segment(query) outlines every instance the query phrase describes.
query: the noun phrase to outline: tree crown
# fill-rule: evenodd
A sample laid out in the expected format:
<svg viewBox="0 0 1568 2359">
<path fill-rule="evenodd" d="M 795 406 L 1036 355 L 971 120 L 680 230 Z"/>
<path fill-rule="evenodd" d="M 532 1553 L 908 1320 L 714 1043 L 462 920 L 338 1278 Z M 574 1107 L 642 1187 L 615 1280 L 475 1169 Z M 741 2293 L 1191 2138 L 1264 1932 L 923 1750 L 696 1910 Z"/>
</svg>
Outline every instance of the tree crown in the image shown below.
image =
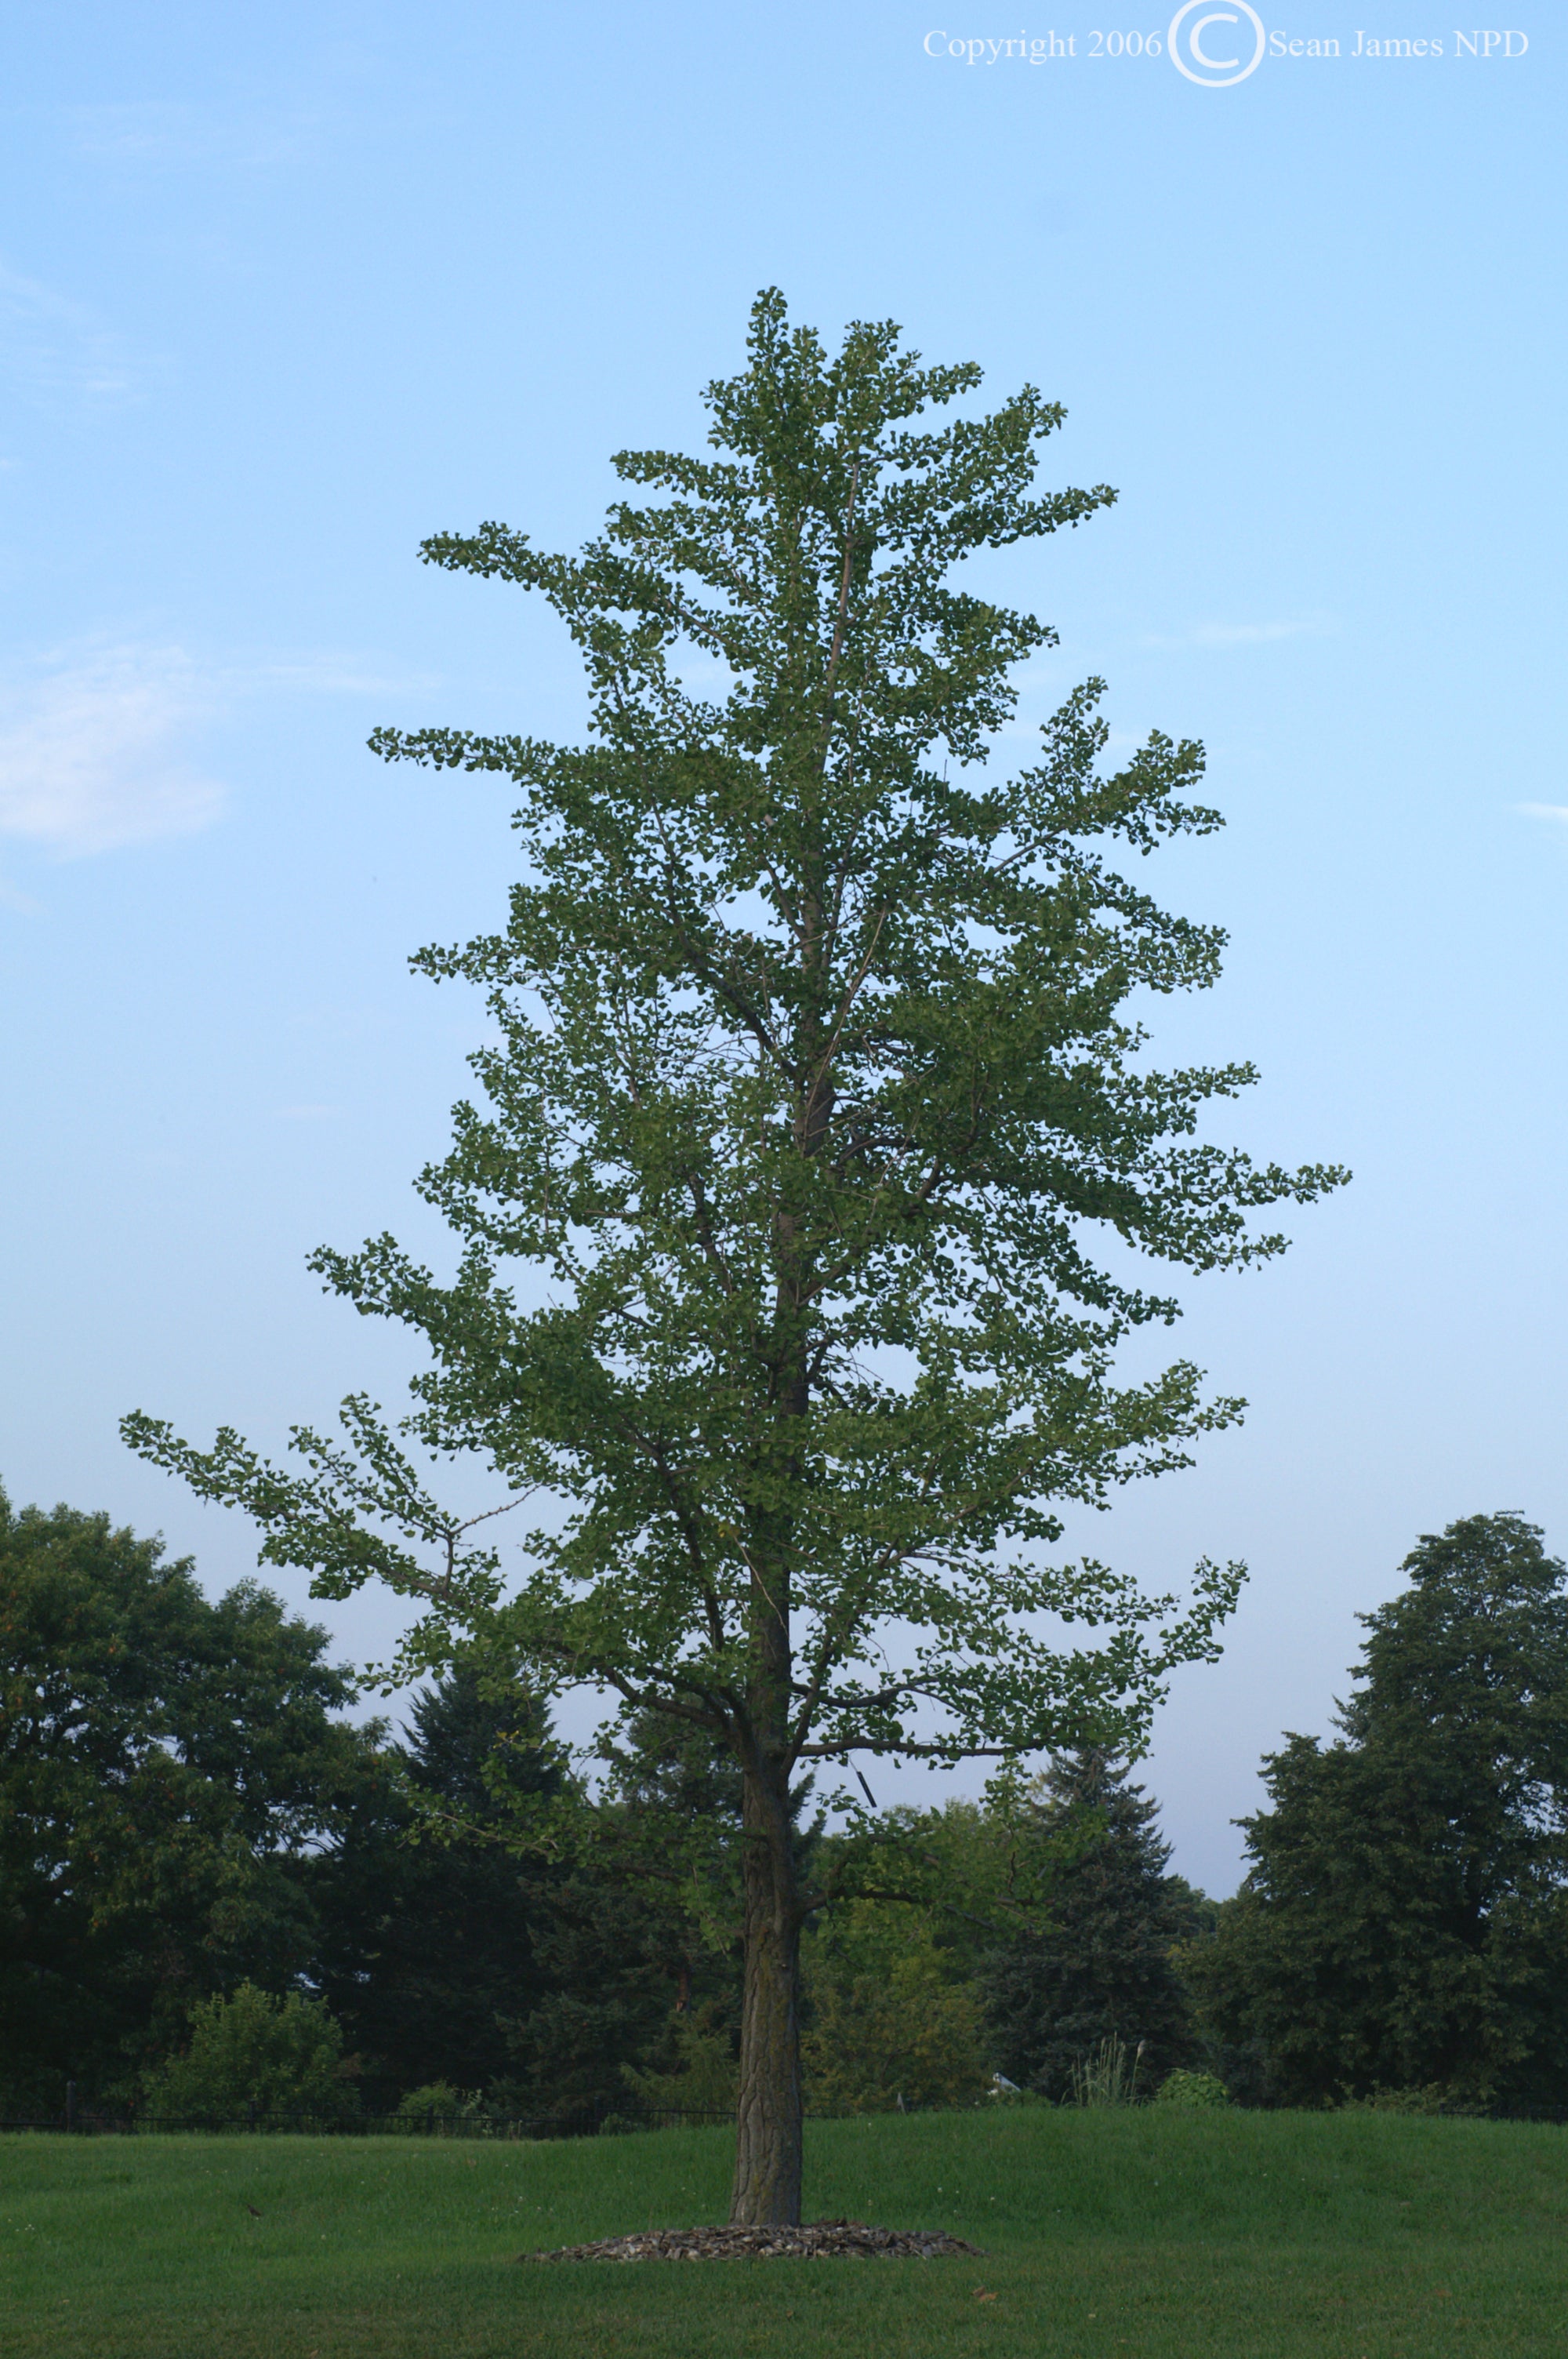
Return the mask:
<svg viewBox="0 0 1568 2359">
<path fill-rule="evenodd" d="M 620 501 L 579 557 L 547 556 L 499 523 L 426 543 L 427 560 L 540 591 L 580 647 L 591 700 L 589 743 L 574 747 L 444 729 L 376 734 L 383 755 L 510 777 L 527 864 L 503 930 L 415 962 L 486 990 L 497 1037 L 471 1060 L 488 1103 L 457 1107 L 453 1151 L 418 1183 L 462 1242 L 460 1267 L 445 1282 L 384 1236 L 313 1266 L 361 1310 L 406 1321 L 431 1351 L 406 1432 L 434 1455 L 477 1450 L 514 1490 L 554 1493 L 562 1517 L 527 1535 L 523 1583 L 441 1511 L 368 1401 L 348 1403 L 349 1449 L 300 1429 L 305 1476 L 278 1473 L 227 1430 L 202 1454 L 144 1418 L 128 1423 L 136 1447 L 260 1518 L 269 1560 L 309 1566 L 327 1594 L 379 1573 L 427 1606 L 405 1663 L 438 1661 L 476 1627 L 558 1683 L 600 1682 L 634 1712 L 719 1729 L 745 1762 L 923 1751 L 939 1757 L 1136 1737 L 1170 1662 L 1209 1654 L 1240 1574 L 1204 1566 L 1186 1616 L 1095 1563 L 1043 1570 L 1064 1501 L 1104 1504 L 1117 1483 L 1186 1463 L 1193 1438 L 1236 1417 L 1184 1361 L 1145 1386 L 1116 1386 L 1110 1360 L 1129 1330 L 1177 1309 L 1129 1281 L 1120 1247 L 1200 1269 L 1268 1257 L 1283 1239 L 1249 1231 L 1257 1207 L 1311 1199 L 1343 1175 L 1266 1168 L 1195 1137 L 1203 1109 L 1252 1080 L 1248 1065 L 1149 1073 L 1130 995 L 1207 986 L 1218 972 L 1220 932 L 1164 913 L 1111 859 L 1219 822 L 1190 796 L 1202 749 L 1158 735 L 1109 777 L 1092 680 L 1046 724 L 1042 759 L 997 784 L 969 783 L 1017 701 L 1011 669 L 1054 638 L 1047 625 L 950 584 L 957 560 L 1077 525 L 1113 499 L 1108 487 L 1032 496 L 1040 446 L 1064 415 L 1028 386 L 987 417 L 920 423 L 979 386 L 975 367 L 925 368 L 888 323 L 853 325 L 836 358 L 768 292 L 755 304 L 745 370 L 708 387 L 711 456 L 622 452 L 618 473 L 654 505 Z M 914 1633 L 908 1668 L 888 1668 L 889 1627 Z M 1098 1632 L 1065 1652 L 1043 1617 Z M 1093 1255 L 1097 1233 L 1117 1240 L 1117 1269 Z"/>
</svg>

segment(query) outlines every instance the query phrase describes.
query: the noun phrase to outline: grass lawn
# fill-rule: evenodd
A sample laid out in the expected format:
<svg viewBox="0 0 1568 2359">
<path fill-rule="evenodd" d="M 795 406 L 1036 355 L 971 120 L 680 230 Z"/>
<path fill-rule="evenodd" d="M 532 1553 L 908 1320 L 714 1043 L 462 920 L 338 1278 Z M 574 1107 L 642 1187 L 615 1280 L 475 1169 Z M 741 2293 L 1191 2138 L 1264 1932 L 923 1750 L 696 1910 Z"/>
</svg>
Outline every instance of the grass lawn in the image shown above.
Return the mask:
<svg viewBox="0 0 1568 2359">
<path fill-rule="evenodd" d="M 1561 2355 L 1568 2347 L 1568 2130 L 1378 2114 L 1179 2114 L 1147 2109 L 879 2118 L 810 2125 L 807 2216 L 849 2215 L 885 2225 L 946 2227 L 988 2248 L 986 2260 L 518 2266 L 519 2252 L 633 2230 L 724 2217 L 730 2134 L 697 2129 L 530 2147 L 373 2138 L 0 2138 L 0 2353 L 9 2359 L 729 2359 L 786 2352 L 805 2359 L 1443 2359 L 1446 2354 Z"/>
</svg>

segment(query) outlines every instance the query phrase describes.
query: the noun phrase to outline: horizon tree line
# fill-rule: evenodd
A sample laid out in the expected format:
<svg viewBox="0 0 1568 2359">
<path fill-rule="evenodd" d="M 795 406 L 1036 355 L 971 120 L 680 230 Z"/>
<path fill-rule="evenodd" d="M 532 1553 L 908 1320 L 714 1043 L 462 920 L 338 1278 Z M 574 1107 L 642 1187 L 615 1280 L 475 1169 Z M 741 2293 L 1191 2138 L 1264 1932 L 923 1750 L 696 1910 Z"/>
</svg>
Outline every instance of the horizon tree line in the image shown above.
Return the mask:
<svg viewBox="0 0 1568 2359">
<path fill-rule="evenodd" d="M 88 2104 L 157 2112 L 180 2053 L 236 1993 L 265 1994 L 318 2111 L 327 2074 L 364 2110 L 466 2104 L 546 2120 L 733 2104 L 740 2054 L 742 1806 L 732 1765 L 636 1731 L 576 1804 L 600 1837 L 562 1858 L 517 1854 L 514 1799 L 579 1783 L 538 1705 L 524 1723 L 474 1660 L 454 1666 L 412 1700 L 404 1734 L 346 1719 L 356 1681 L 326 1660 L 326 1636 L 250 1582 L 211 1603 L 189 1567 L 98 1516 L 13 1509 L 0 1501 L 0 2115 L 59 2114 L 69 2079 Z M 896 1869 L 902 1897 L 840 1901 L 806 1939 L 803 1980 L 806 2091 L 819 2111 L 989 2102 L 999 2073 L 1028 2095 L 1070 2103 L 1086 2061 L 1108 2040 L 1142 2051 L 1142 2089 L 1195 2070 L 1249 2104 L 1398 2103 L 1439 2111 L 1548 2113 L 1568 2107 L 1568 1572 L 1519 1515 L 1465 1517 L 1406 1558 L 1407 1588 L 1377 1611 L 1330 1740 L 1293 1736 L 1264 1763 L 1270 1807 L 1244 1821 L 1249 1864 L 1238 1895 L 1217 1904 L 1172 1874 L 1153 1801 L 1103 1749 L 1054 1756 L 1040 1777 L 930 1811 L 887 1811 L 875 1830 L 827 1822 L 803 1794 L 794 1821 L 812 1874 L 858 1851 Z M 656 1886 L 637 1854 L 683 1819 L 707 1877 Z"/>
</svg>

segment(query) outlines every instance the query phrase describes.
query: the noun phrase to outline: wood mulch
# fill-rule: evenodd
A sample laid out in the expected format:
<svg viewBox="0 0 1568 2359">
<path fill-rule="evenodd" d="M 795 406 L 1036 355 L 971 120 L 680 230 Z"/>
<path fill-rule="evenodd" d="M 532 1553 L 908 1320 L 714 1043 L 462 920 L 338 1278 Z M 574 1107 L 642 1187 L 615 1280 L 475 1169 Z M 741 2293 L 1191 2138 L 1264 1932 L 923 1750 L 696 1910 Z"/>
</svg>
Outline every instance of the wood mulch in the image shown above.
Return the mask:
<svg viewBox="0 0 1568 2359">
<path fill-rule="evenodd" d="M 910 2256 L 925 2258 L 958 2255 L 982 2257 L 980 2248 L 943 2232 L 895 2231 L 838 2219 L 793 2227 L 708 2226 L 633 2234 L 518 2256 L 532 2261 L 586 2261 L 700 2260 L 763 2257 Z"/>
</svg>

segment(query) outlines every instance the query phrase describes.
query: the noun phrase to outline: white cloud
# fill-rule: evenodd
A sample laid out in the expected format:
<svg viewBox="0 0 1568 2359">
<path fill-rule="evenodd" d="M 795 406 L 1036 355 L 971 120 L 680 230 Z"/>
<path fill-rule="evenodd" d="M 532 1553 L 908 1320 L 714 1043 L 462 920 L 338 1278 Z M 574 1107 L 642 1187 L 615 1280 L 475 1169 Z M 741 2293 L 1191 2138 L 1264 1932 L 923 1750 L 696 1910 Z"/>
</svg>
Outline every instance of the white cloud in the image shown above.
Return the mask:
<svg viewBox="0 0 1568 2359">
<path fill-rule="evenodd" d="M 265 658 L 199 667 L 180 647 L 131 644 L 74 646 L 0 678 L 0 836 L 26 840 L 68 858 L 203 828 L 222 814 L 225 788 L 193 764 L 186 746 L 199 725 L 280 689 L 312 694 L 382 698 L 435 686 L 438 680 L 339 652 Z"/>
<path fill-rule="evenodd" d="M 25 680 L 0 683 L 0 832 L 70 856 L 200 828 L 218 816 L 223 789 L 183 761 L 180 743 L 211 701 L 189 658 L 178 648 L 122 647 L 103 649 L 40 668 Z"/>
<path fill-rule="evenodd" d="M 1336 626 L 1330 617 L 1316 615 L 1302 619 L 1234 624 L 1214 622 L 1198 624 L 1176 635 L 1150 635 L 1143 643 L 1156 647 L 1173 648 L 1187 647 L 1227 647 L 1276 643 L 1303 636 L 1324 636 Z"/>
<path fill-rule="evenodd" d="M 0 263 L 0 364 L 12 382 L 36 399 L 58 400 L 60 396 L 88 403 L 115 402 L 136 393 L 153 371 L 148 360 L 133 353 L 123 339 L 88 309 Z"/>
<path fill-rule="evenodd" d="M 1523 802 L 1513 807 L 1519 814 L 1568 824 L 1568 806 L 1562 806 L 1532 802 Z"/>
</svg>

